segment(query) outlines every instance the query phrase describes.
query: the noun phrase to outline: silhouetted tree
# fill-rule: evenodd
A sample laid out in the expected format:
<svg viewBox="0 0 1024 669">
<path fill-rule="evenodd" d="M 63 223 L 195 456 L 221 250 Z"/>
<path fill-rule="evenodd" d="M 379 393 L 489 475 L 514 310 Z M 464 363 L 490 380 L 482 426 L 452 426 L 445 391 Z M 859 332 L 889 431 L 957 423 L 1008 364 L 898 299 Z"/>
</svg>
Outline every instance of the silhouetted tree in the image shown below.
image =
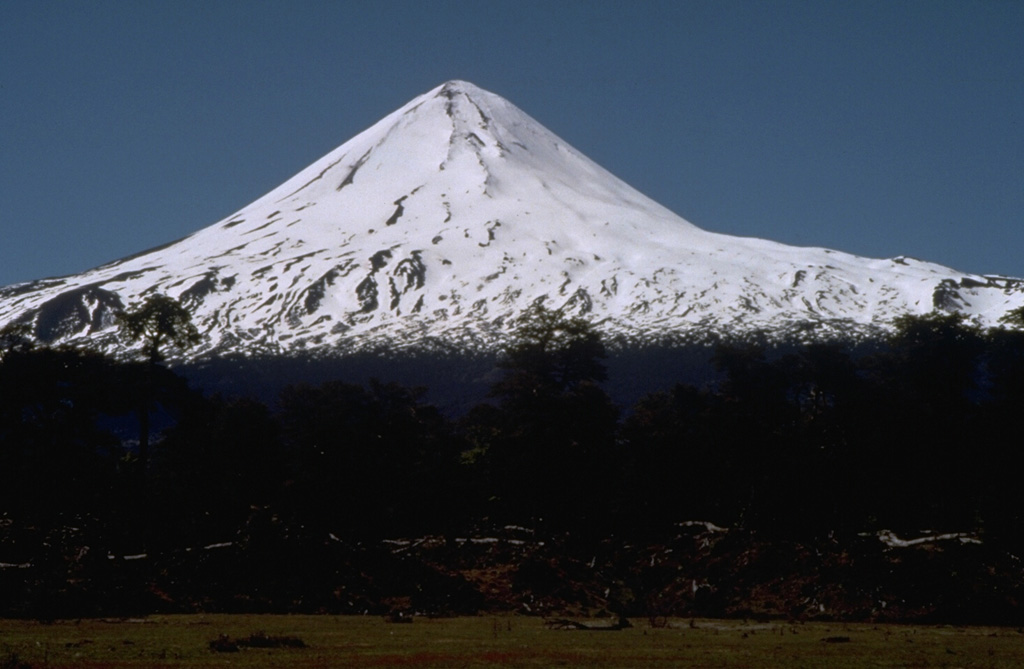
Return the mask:
<svg viewBox="0 0 1024 669">
<path fill-rule="evenodd" d="M 849 350 L 839 343 L 812 343 L 800 347 L 779 359 L 773 366 L 785 377 L 787 410 L 792 417 L 776 457 L 781 465 L 775 469 L 772 490 L 762 502 L 769 512 L 761 523 L 801 537 L 820 536 L 837 531 L 848 535 L 865 529 L 866 513 L 877 493 L 873 488 L 878 480 L 876 452 L 865 426 L 865 417 L 874 414 L 874 397 Z"/>
<path fill-rule="evenodd" d="M 985 336 L 988 355 L 986 361 L 986 370 L 990 386 L 990 392 L 995 403 L 1014 412 L 1019 411 L 1024 405 L 1024 308 L 1010 313 L 1000 321 L 1000 325 L 989 330 Z"/>
<path fill-rule="evenodd" d="M 120 320 L 120 326 L 123 333 L 130 342 L 141 341 L 147 358 L 151 364 L 155 365 L 163 360 L 165 348 L 187 349 L 198 343 L 201 339 L 188 310 L 173 298 L 162 294 L 156 294 L 147 298 L 143 304 L 122 314 Z"/>
<path fill-rule="evenodd" d="M 981 361 L 985 346 L 980 329 L 962 315 L 933 312 L 918 316 L 903 316 L 895 321 L 896 328 L 888 342 L 889 350 L 870 360 L 880 396 L 885 398 L 884 421 L 886 432 L 880 436 L 899 496 L 889 499 L 885 512 L 892 524 L 933 529 L 972 523 L 978 488 L 978 458 L 965 445 L 972 443 L 978 432 L 979 403 L 983 398 Z"/>
<path fill-rule="evenodd" d="M 515 339 L 499 364 L 505 375 L 492 387 L 492 396 L 498 399 L 498 413 L 488 412 L 488 423 L 481 425 L 476 436 L 491 432 L 480 461 L 488 475 L 499 513 L 524 521 L 547 521 L 554 526 L 565 525 L 571 517 L 576 529 L 593 529 L 608 520 L 609 502 L 617 498 L 620 482 L 614 462 L 615 438 L 618 410 L 598 384 L 607 375 L 602 361 L 606 352 L 599 336 L 587 322 L 537 305 L 530 309 L 517 324 Z"/>
<path fill-rule="evenodd" d="M 582 384 L 603 382 L 607 376 L 606 369 L 602 361 L 606 355 L 604 346 L 598 334 L 586 319 L 566 316 L 558 310 L 551 310 L 536 302 L 516 321 L 512 344 L 508 348 L 498 366 L 506 371 L 505 377 L 493 385 L 491 395 L 506 400 L 513 400 L 526 394 L 551 393 L 574 390 Z"/>
<path fill-rule="evenodd" d="M 715 368 L 726 377 L 718 386 L 718 399 L 711 414 L 711 425 L 718 447 L 727 458 L 736 489 L 739 523 L 748 526 L 766 524 L 761 519 L 772 512 L 766 499 L 779 490 L 779 473 L 787 466 L 790 434 L 797 415 L 793 406 L 787 402 L 787 378 L 779 368 L 768 360 L 765 345 L 719 345 L 710 359 Z"/>
<path fill-rule="evenodd" d="M 162 294 L 156 294 L 147 298 L 143 304 L 120 315 L 120 328 L 124 337 L 131 342 L 141 341 L 148 363 L 148 376 L 141 390 L 138 414 L 140 428 L 138 457 L 140 474 L 144 477 L 148 463 L 150 439 L 150 415 L 155 393 L 155 369 L 164 358 L 166 348 L 186 349 L 198 343 L 201 339 L 188 311 L 175 299 Z"/>
<path fill-rule="evenodd" d="M 979 385 L 979 364 L 984 345 L 980 328 L 961 314 L 934 312 L 918 316 L 905 315 L 895 320 L 896 329 L 888 341 L 891 351 L 886 361 L 892 365 L 892 370 L 901 382 L 901 390 L 911 394 L 937 415 L 960 409 L 973 400 L 971 394 Z"/>
</svg>

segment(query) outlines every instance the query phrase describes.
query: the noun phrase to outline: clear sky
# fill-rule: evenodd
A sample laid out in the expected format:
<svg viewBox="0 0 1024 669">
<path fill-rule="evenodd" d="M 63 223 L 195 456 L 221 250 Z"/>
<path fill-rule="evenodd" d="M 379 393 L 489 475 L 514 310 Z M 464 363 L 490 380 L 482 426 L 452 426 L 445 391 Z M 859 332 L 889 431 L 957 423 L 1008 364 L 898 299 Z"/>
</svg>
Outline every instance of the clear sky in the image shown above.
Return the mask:
<svg viewBox="0 0 1024 669">
<path fill-rule="evenodd" d="M 878 257 L 909 255 L 970 272 L 1024 276 L 1024 0 L 669 1 L 643 0 L 387 1 L 3 0 L 0 4 L 0 285 L 76 272 L 185 236 L 239 209 L 412 98 L 449 79 L 464 79 L 505 97 L 614 174 L 703 229 Z"/>
</svg>

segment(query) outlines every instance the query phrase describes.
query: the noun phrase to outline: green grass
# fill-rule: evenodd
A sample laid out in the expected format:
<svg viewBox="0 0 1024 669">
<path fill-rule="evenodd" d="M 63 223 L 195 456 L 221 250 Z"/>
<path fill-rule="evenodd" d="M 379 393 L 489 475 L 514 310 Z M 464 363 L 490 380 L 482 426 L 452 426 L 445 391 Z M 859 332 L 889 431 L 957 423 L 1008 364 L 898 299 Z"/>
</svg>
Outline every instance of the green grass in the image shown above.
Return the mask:
<svg viewBox="0 0 1024 669">
<path fill-rule="evenodd" d="M 212 615 L 157 616 L 136 620 L 96 620 L 64 621 L 48 624 L 30 621 L 0 620 L 0 669 L 15 665 L 12 658 L 36 668 L 235 667 L 408 667 L 424 668 L 543 667 L 696 667 L 717 668 L 766 667 L 850 669 L 866 667 L 962 667 L 1007 668 L 1024 666 L 1024 634 L 1015 629 L 999 628 L 807 623 L 746 623 L 738 621 L 671 621 L 668 628 L 651 629 L 645 620 L 635 620 L 633 629 L 603 633 L 548 629 L 541 619 L 522 617 L 480 617 L 449 619 L 418 619 L 412 624 L 389 624 L 376 617 Z M 246 638 L 255 633 L 302 639 L 306 648 L 242 648 L 238 653 L 216 653 L 208 645 L 219 637 Z M 829 642 L 824 639 L 849 637 L 849 641 Z"/>
</svg>

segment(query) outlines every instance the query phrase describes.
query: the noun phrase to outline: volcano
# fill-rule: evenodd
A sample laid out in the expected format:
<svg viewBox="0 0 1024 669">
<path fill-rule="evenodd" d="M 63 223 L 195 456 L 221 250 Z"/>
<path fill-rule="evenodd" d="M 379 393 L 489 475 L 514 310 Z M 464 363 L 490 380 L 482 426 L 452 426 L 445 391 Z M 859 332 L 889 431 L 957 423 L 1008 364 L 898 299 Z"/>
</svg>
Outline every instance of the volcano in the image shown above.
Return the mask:
<svg viewBox="0 0 1024 669">
<path fill-rule="evenodd" d="M 23 323 L 40 343 L 86 345 L 116 354 L 125 352 L 117 334 L 116 315 L 158 292 L 178 299 L 190 311 L 203 339 L 187 356 L 302 354 L 320 356 L 377 350 L 495 350 L 513 334 L 518 316 L 535 303 L 587 318 L 612 343 L 693 341 L 704 337 L 758 333 L 805 339 L 863 336 L 884 332 L 898 315 L 957 311 L 989 324 L 1024 302 L 1024 282 L 1008 277 L 967 274 L 913 258 L 869 259 L 827 249 L 794 247 L 760 239 L 732 237 L 703 230 L 649 199 L 584 156 L 506 100 L 464 81 L 450 81 L 412 100 L 254 202 L 183 239 L 76 275 L 12 285 L 0 290 L 0 324 Z"/>
</svg>

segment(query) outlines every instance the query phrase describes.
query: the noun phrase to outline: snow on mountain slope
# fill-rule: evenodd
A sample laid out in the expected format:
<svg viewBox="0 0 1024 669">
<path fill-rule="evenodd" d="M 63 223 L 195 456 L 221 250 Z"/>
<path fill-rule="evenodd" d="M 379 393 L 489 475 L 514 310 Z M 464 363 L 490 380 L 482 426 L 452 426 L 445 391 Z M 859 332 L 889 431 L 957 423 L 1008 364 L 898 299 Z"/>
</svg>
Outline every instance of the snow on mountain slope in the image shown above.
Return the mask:
<svg viewBox="0 0 1024 669">
<path fill-rule="evenodd" d="M 900 314 L 960 310 L 991 324 L 1008 309 L 1024 305 L 1024 281 L 1000 277 L 976 276 L 908 258 L 867 259 L 824 249 L 791 247 L 759 239 L 738 238 L 703 231 L 649 199 L 586 158 L 507 101 L 465 82 L 451 81 L 415 99 L 238 212 L 182 240 L 76 275 L 0 288 L 0 323 L 27 322 L 43 342 L 93 341 L 98 347 L 117 350 L 115 314 L 157 291 L 180 299 L 191 311 L 205 341 L 191 355 L 222 352 L 340 352 L 385 347 L 486 349 L 509 335 L 516 315 L 536 301 L 587 317 L 607 334 L 628 341 L 651 341 L 760 330 L 830 334 L 873 331 Z"/>
</svg>

